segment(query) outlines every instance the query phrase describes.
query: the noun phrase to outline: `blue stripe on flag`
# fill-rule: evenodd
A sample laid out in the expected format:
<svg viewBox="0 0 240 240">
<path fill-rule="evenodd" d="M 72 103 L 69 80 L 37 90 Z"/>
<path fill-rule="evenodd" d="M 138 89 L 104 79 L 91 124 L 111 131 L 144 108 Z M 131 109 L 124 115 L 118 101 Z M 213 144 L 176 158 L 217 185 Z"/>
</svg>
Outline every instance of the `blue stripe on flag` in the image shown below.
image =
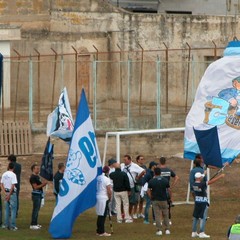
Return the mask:
<svg viewBox="0 0 240 240">
<path fill-rule="evenodd" d="M 82 193 L 68 205 L 68 207 L 63 210 L 58 216 L 52 220 L 49 229 L 49 231 L 53 237 L 54 238 L 58 239 L 59 238 L 68 238 L 71 236 L 72 232 L 73 225 L 75 220 L 81 212 L 83 212 L 88 208 L 94 207 L 96 203 L 96 185 L 97 181 L 95 178 Z M 99 175 L 101 174 L 102 168 L 100 168 L 102 167 L 98 168 Z M 83 202 L 85 203 L 83 206 Z"/>
<path fill-rule="evenodd" d="M 194 132 L 199 148 L 205 164 L 208 165 L 216 166 L 217 167 L 222 168 L 222 160 L 217 129 L 217 128 L 215 125 L 215 127 L 205 130 L 198 130 L 194 128 Z"/>
</svg>

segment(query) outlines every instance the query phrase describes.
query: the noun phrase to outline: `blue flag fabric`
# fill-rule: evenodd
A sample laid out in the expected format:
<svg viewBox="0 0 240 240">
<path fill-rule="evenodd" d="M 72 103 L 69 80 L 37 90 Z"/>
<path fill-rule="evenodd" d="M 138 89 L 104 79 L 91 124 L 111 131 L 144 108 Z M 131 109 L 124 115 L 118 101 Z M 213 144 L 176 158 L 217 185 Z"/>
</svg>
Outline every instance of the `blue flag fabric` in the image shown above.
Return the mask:
<svg viewBox="0 0 240 240">
<path fill-rule="evenodd" d="M 196 92 L 194 101 L 186 119 L 184 141 L 184 158 L 194 160 L 195 157 L 200 151 L 194 132 L 193 128 L 200 130 L 208 129 L 217 126 L 218 137 L 222 161 L 223 164 L 227 162 L 231 163 L 240 153 L 240 42 L 238 41 L 230 44 L 224 51 L 224 57 L 210 64 L 203 75 Z"/>
<path fill-rule="evenodd" d="M 194 132 L 199 148 L 205 164 L 215 166 L 221 168 L 223 167 L 221 154 L 218 135 L 217 128 L 215 125 L 215 127 L 205 130 L 200 130 L 194 129 Z"/>
<path fill-rule="evenodd" d="M 0 52 L 0 105 L 2 102 L 2 93 L 3 79 L 3 56 Z"/>
<path fill-rule="evenodd" d="M 53 154 L 54 150 L 54 146 L 50 141 L 50 137 L 49 137 L 45 147 L 44 153 L 42 159 L 41 167 L 40 172 L 40 176 L 48 180 L 49 181 L 53 181 L 53 161 L 54 157 Z"/>
<path fill-rule="evenodd" d="M 74 126 L 68 96 L 66 88 L 66 86 L 61 93 L 59 99 L 58 105 L 54 110 L 53 112 L 49 114 L 47 122 L 47 136 L 50 136 L 57 137 L 63 140 L 68 143 L 69 143 L 71 139 Z"/>
<path fill-rule="evenodd" d="M 93 127 L 85 94 L 84 90 L 82 90 L 80 103 L 78 109 L 75 125 L 69 151 L 65 170 L 63 180 L 60 186 L 60 190 L 56 207 L 55 207 L 49 229 L 49 231 L 53 238 L 68 238 L 72 235 L 72 230 L 75 219 L 84 211 L 96 205 L 96 196 L 97 178 L 102 172 L 101 162 L 99 152 Z"/>
</svg>

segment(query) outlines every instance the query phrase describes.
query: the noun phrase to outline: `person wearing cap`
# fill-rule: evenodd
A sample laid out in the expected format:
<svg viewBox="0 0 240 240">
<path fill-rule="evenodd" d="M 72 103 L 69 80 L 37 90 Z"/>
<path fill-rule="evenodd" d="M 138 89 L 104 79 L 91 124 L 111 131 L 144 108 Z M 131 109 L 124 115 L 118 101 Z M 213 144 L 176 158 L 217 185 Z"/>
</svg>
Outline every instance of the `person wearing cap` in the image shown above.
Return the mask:
<svg viewBox="0 0 240 240">
<path fill-rule="evenodd" d="M 115 215 L 117 214 L 116 209 L 116 204 L 114 196 L 113 185 L 113 181 L 111 180 L 110 179 L 111 183 L 112 195 L 111 199 L 109 203 L 109 207 L 110 209 L 111 215 Z M 110 175 L 113 171 L 114 173 L 115 169 L 117 161 L 113 158 L 112 158 L 108 160 L 108 165 L 110 169 L 109 174 Z"/>
<path fill-rule="evenodd" d="M 227 236 L 229 240 L 239 240 L 240 238 L 240 215 L 238 215 L 235 220 L 234 224 L 229 228 Z"/>
<path fill-rule="evenodd" d="M 129 207 L 129 211 L 130 215 L 132 214 L 133 206 L 137 204 L 136 189 L 136 182 L 140 180 L 144 175 L 146 171 L 135 163 L 133 162 L 131 156 L 126 154 L 125 156 L 124 154 L 124 160 L 123 158 L 124 163 L 121 164 L 121 169 L 126 173 L 127 173 L 129 179 L 131 190 L 131 192 L 129 196 L 129 202 L 130 206 Z"/>
<path fill-rule="evenodd" d="M 108 176 L 112 179 L 113 183 L 113 187 L 114 195 L 116 203 L 117 217 L 117 221 L 118 223 L 122 223 L 123 219 L 121 211 L 121 205 L 123 206 L 125 222 L 128 223 L 132 223 L 133 221 L 129 214 L 129 204 L 128 193 L 129 195 L 131 189 L 130 186 L 129 179 L 126 173 L 122 171 L 121 172 L 121 167 L 119 163 L 116 163 L 115 168 L 116 166 L 115 172 L 113 172 Z"/>
<path fill-rule="evenodd" d="M 111 234 L 105 232 L 105 222 L 108 210 L 108 202 L 111 197 L 112 194 L 111 187 L 110 179 L 107 177 L 110 169 L 108 166 L 104 166 L 102 170 L 102 175 L 98 176 L 97 179 L 97 192 L 96 196 L 97 200 L 96 207 L 96 212 L 98 216 L 97 221 L 97 227 L 96 234 L 99 236 L 111 236 Z"/>
<path fill-rule="evenodd" d="M 152 161 L 149 163 L 149 167 L 146 171 L 146 173 L 143 178 L 142 181 L 144 193 L 144 197 L 146 202 L 144 213 L 144 224 L 149 224 L 149 211 L 151 204 L 151 200 L 148 195 L 147 192 L 148 186 L 148 182 L 153 178 L 154 174 L 154 170 L 157 166 L 158 164 L 156 162 Z M 155 218 L 154 213 L 152 210 L 153 220 L 155 223 Z"/>
<path fill-rule="evenodd" d="M 215 182 L 226 175 L 222 174 L 221 174 L 207 182 L 205 180 L 205 176 L 204 174 L 200 172 L 196 172 L 194 176 L 195 180 L 194 184 L 192 186 L 194 193 L 195 199 L 193 215 L 192 232 L 192 237 L 206 238 L 210 238 L 210 236 L 206 234 L 205 233 L 205 227 L 207 218 L 208 210 L 209 205 L 207 195 L 207 185 L 209 185 Z M 200 218 L 200 232 L 198 235 L 197 229 L 197 225 Z"/>
<path fill-rule="evenodd" d="M 201 172 L 199 173 L 204 174 L 204 164 L 203 159 L 201 155 L 202 154 L 197 154 L 194 161 L 194 166 L 190 172 L 189 177 L 190 191 L 194 199 L 195 196 L 193 195 L 195 194 L 193 189 L 193 185 L 195 181 L 195 175 L 197 172 Z M 207 181 L 207 177 L 205 174 L 204 180 Z"/>
</svg>

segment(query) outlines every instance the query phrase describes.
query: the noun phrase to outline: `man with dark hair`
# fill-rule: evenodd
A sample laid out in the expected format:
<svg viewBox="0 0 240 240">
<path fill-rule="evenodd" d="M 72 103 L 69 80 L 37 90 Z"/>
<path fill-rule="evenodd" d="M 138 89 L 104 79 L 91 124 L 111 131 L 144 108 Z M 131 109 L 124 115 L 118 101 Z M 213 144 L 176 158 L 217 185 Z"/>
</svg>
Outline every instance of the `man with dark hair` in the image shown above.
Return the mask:
<svg viewBox="0 0 240 240">
<path fill-rule="evenodd" d="M 144 218 L 144 214 L 142 213 L 143 211 L 143 207 L 144 197 L 141 197 L 140 193 L 143 185 L 142 183 L 142 179 L 141 179 L 137 181 L 136 180 L 136 184 L 138 188 L 138 192 L 136 193 L 137 197 L 137 201 L 138 201 L 136 205 L 134 205 L 133 212 L 133 218 L 135 219 L 140 218 Z M 147 171 L 147 168 L 145 164 L 144 163 L 145 159 L 144 159 L 143 155 L 138 155 L 136 158 L 136 163 L 142 168 L 146 171 Z M 138 211 L 138 215 L 137 213 Z"/>
<path fill-rule="evenodd" d="M 193 189 L 193 185 L 195 182 L 195 175 L 198 171 L 199 172 L 202 174 L 206 173 L 204 171 L 204 164 L 202 156 L 199 154 L 197 154 L 194 161 L 194 166 L 192 170 L 190 171 L 189 178 L 190 190 L 192 194 L 193 197 L 195 197 L 195 194 Z M 204 181 L 207 181 L 207 177 L 205 174 L 204 179 Z"/>
<path fill-rule="evenodd" d="M 133 206 L 137 204 L 136 189 L 136 182 L 140 180 L 143 176 L 145 174 L 145 170 L 139 166 L 135 163 L 133 163 L 130 155 L 125 155 L 123 161 L 125 162 L 121 164 L 121 169 L 126 173 L 127 173 L 129 179 L 131 191 L 129 198 L 129 205 L 130 203 L 129 211 L 130 216 L 132 213 Z"/>
<path fill-rule="evenodd" d="M 168 235 L 170 234 L 169 226 L 170 228 L 169 221 L 168 209 L 167 196 L 167 189 L 170 187 L 167 179 L 161 176 L 161 169 L 157 166 L 154 170 L 154 178 L 149 181 L 148 186 L 148 193 L 149 197 L 152 201 L 153 208 L 155 217 L 157 230 L 156 235 L 160 236 L 161 234 L 162 236 L 161 215 L 163 218 L 163 224 L 165 228 L 165 234 Z"/>
<path fill-rule="evenodd" d="M 173 206 L 172 201 L 172 188 L 174 188 L 177 183 L 179 179 L 179 178 L 176 174 L 171 168 L 167 167 L 166 162 L 166 158 L 164 157 L 160 157 L 159 161 L 160 165 L 159 166 L 161 170 L 161 176 L 166 178 L 168 181 L 170 186 L 170 181 L 172 177 L 173 181 L 171 184 L 170 188 L 169 188 L 167 193 L 168 198 L 169 212 L 169 222 L 170 226 L 172 224 L 171 219 L 171 207 Z"/>
<path fill-rule="evenodd" d="M 40 166 L 36 164 L 33 164 L 31 167 L 32 175 L 31 175 L 29 180 L 33 190 L 32 191 L 32 199 L 33 205 L 31 222 L 30 229 L 35 230 L 37 230 L 41 228 L 41 225 L 38 224 L 38 215 L 41 205 L 41 201 L 43 197 L 43 187 L 47 185 L 48 181 L 44 179 L 44 181 L 42 182 L 39 176 L 40 170 Z"/>
<path fill-rule="evenodd" d="M 19 195 L 20 191 L 21 175 L 21 164 L 17 163 L 17 159 L 15 155 L 12 154 L 8 156 L 8 161 L 14 163 L 14 171 L 12 171 L 16 174 L 17 180 L 17 184 L 15 185 L 16 189 L 17 203 L 17 208 L 16 217 L 18 216 L 19 204 Z"/>
<path fill-rule="evenodd" d="M 149 181 L 154 177 L 154 170 L 157 166 L 158 164 L 156 162 L 152 161 L 149 163 L 149 167 L 146 171 L 146 174 L 144 176 L 142 180 L 143 188 L 147 188 L 146 189 L 145 191 L 147 190 Z M 149 224 L 149 211 L 151 204 L 151 200 L 146 192 L 144 194 L 144 195 L 146 202 L 144 214 L 144 224 Z M 155 224 L 155 218 L 153 210 L 153 218 Z"/>
<path fill-rule="evenodd" d="M 60 185 L 63 178 L 64 173 L 65 169 L 65 164 L 63 163 L 59 163 L 58 166 L 58 170 L 55 174 L 53 178 L 54 194 L 56 198 L 57 201 L 57 197 L 60 190 Z"/>
<path fill-rule="evenodd" d="M 17 179 L 16 174 L 12 171 L 14 171 L 14 164 L 15 163 L 11 162 L 8 165 L 8 170 L 2 175 L 1 182 L 1 186 L 2 192 L 4 196 L 5 212 L 5 217 L 4 224 L 1 228 L 7 228 L 12 230 L 15 231 L 19 228 L 16 227 L 16 218 L 17 202 L 16 189 L 15 185 L 17 184 Z M 10 216 L 10 220 L 9 222 L 9 218 Z"/>
</svg>

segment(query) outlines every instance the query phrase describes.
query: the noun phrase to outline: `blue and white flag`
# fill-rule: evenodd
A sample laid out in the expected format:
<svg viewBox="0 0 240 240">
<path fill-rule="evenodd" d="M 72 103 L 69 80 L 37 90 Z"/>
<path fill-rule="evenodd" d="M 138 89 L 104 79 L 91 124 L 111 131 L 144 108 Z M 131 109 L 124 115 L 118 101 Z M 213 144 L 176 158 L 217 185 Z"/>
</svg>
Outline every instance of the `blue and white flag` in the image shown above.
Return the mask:
<svg viewBox="0 0 240 240">
<path fill-rule="evenodd" d="M 240 42 L 234 41 L 233 45 L 230 43 L 224 52 L 224 57 L 212 63 L 207 69 L 201 80 L 197 90 L 194 102 L 186 119 L 186 123 L 184 143 L 184 157 L 188 159 L 194 159 L 196 154 L 200 152 L 194 133 L 193 128 L 200 130 L 207 130 L 216 126 L 218 135 L 222 161 L 223 165 L 226 161 L 230 163 L 240 154 Z"/>
<path fill-rule="evenodd" d="M 53 112 L 48 115 L 47 124 L 47 136 L 51 136 L 58 137 L 63 140 L 69 143 L 71 139 L 74 126 L 68 96 L 66 88 L 66 86 L 61 93 L 59 99 L 58 105 L 54 110 Z"/>
<path fill-rule="evenodd" d="M 65 170 L 63 180 L 60 186 L 60 190 L 56 207 L 55 207 L 49 229 L 49 231 L 53 238 L 68 238 L 72 235 L 72 230 L 75 219 L 84 211 L 96 205 L 96 196 L 97 178 L 102 172 L 100 156 L 92 123 L 86 98 L 84 90 L 82 90 L 80 103 L 78 107 L 78 111 L 74 129 Z"/>
</svg>

